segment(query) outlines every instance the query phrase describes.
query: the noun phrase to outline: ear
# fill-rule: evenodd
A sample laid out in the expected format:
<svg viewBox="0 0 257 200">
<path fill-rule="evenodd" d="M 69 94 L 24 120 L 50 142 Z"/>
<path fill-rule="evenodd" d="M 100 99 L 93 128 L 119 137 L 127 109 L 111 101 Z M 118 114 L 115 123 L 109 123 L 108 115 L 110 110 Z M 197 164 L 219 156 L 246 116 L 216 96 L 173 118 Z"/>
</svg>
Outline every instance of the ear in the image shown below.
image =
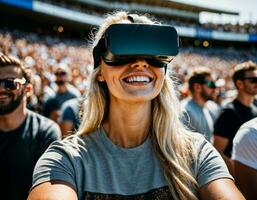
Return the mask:
<svg viewBox="0 0 257 200">
<path fill-rule="evenodd" d="M 241 89 L 243 86 L 244 85 L 242 80 L 236 80 L 236 87 L 239 89 Z"/>
<path fill-rule="evenodd" d="M 31 96 L 33 93 L 33 88 L 32 83 L 31 85 L 30 83 L 26 85 L 25 88 L 25 92 L 27 97 Z"/>
<path fill-rule="evenodd" d="M 97 80 L 100 82 L 104 82 L 105 81 L 104 77 L 100 74 L 97 75 Z"/>
</svg>

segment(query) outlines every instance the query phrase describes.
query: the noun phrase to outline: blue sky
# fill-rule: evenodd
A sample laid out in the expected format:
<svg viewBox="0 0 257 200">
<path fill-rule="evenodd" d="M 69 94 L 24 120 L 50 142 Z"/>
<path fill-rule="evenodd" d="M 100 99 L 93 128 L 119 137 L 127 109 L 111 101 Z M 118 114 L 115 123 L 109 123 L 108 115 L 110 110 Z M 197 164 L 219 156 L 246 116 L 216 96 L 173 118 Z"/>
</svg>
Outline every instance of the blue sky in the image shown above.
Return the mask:
<svg viewBox="0 0 257 200">
<path fill-rule="evenodd" d="M 215 8 L 224 10 L 233 11 L 239 12 L 239 16 L 237 20 L 235 17 L 223 16 L 209 16 L 205 14 L 202 14 L 200 19 L 203 23 L 205 20 L 222 21 L 227 22 L 231 21 L 232 23 L 236 21 L 239 21 L 240 23 L 249 22 L 257 23 L 257 0 L 175 0 L 175 1 L 183 3 L 187 3 L 200 6 L 207 7 Z"/>
</svg>

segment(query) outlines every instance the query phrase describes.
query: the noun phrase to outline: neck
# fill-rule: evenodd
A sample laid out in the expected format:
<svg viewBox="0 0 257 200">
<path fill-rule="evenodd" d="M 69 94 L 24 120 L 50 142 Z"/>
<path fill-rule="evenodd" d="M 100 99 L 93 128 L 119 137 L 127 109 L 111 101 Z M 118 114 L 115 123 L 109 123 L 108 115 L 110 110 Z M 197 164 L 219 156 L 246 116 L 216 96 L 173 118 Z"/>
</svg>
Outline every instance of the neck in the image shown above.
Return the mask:
<svg viewBox="0 0 257 200">
<path fill-rule="evenodd" d="M 252 95 L 247 94 L 240 92 L 239 92 L 237 96 L 237 100 L 239 101 L 244 105 L 250 107 L 254 100 L 254 96 Z"/>
<path fill-rule="evenodd" d="M 65 93 L 67 91 L 67 87 L 65 83 L 64 85 L 59 85 L 58 88 L 58 93 Z"/>
<path fill-rule="evenodd" d="M 192 98 L 195 102 L 196 104 L 202 107 L 204 107 L 204 106 L 206 102 L 206 100 L 205 100 L 199 95 L 194 94 L 193 93 Z"/>
<path fill-rule="evenodd" d="M 110 108 L 108 118 L 103 122 L 103 126 L 108 135 L 108 137 L 112 140 L 114 144 L 127 148 L 131 148 L 142 144 L 147 137 L 149 131 L 151 120 L 151 102 L 146 102 L 142 103 L 134 104 L 133 105 L 124 103 L 119 103 L 115 102 L 115 104 L 110 103 Z"/>
<path fill-rule="evenodd" d="M 11 113 L 4 115 L 0 115 L 0 130 L 7 132 L 10 131 L 17 129 L 24 121 L 27 115 L 26 104 L 24 100 L 16 109 L 16 110 Z"/>
</svg>

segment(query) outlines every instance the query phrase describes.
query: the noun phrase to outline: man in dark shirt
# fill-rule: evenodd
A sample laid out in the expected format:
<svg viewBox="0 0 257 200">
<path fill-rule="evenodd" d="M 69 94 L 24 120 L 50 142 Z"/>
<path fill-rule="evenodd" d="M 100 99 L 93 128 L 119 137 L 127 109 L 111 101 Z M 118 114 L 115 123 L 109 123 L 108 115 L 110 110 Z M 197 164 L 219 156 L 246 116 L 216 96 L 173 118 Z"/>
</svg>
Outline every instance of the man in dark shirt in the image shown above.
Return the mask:
<svg viewBox="0 0 257 200">
<path fill-rule="evenodd" d="M 43 106 L 43 115 L 53 120 L 58 123 L 58 120 L 60 116 L 61 112 L 61 107 L 63 103 L 73 98 L 77 98 L 81 96 L 80 91 L 71 84 L 69 83 L 70 81 L 70 74 L 69 70 L 67 66 L 63 64 L 59 64 L 55 70 L 55 75 L 56 79 L 55 82 L 56 86 L 55 91 L 55 95 L 47 100 Z"/>
<path fill-rule="evenodd" d="M 240 126 L 245 122 L 257 116 L 257 107 L 255 103 L 255 96 L 257 93 L 257 65 L 251 61 L 247 61 L 249 62 L 242 63 L 236 66 L 233 76 L 233 81 L 236 87 L 238 93 L 236 99 L 226 105 L 223 109 L 214 126 L 214 145 L 218 151 L 222 154 L 231 172 L 233 173 L 231 164 L 230 159 L 233 141 L 235 135 Z"/>
<path fill-rule="evenodd" d="M 49 145 L 51 143 L 56 140 L 60 139 L 61 135 L 58 125 L 52 121 L 42 116 L 31 111 L 26 108 L 27 103 L 26 101 L 28 96 L 31 95 L 32 89 L 31 78 L 31 71 L 17 59 L 11 56 L 7 56 L 0 54 L 0 181 L 1 185 L 0 189 L 1 199 L 6 200 L 26 200 L 32 183 L 32 175 L 34 167 L 37 161 Z"/>
</svg>

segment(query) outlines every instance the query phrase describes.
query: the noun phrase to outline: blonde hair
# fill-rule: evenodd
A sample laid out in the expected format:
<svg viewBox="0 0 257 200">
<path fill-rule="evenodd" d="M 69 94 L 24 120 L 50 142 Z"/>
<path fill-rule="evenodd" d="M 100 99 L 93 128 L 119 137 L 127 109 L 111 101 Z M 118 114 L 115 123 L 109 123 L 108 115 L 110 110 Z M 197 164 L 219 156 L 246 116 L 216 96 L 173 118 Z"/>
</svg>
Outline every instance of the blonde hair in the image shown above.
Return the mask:
<svg viewBox="0 0 257 200">
<path fill-rule="evenodd" d="M 195 139 L 193 134 L 185 129 L 184 125 L 180 122 L 180 113 L 179 109 L 180 105 L 173 83 L 167 72 L 165 78 L 163 87 L 160 93 L 152 102 L 152 112 L 153 114 L 151 131 L 150 132 L 153 145 L 159 158 L 165 170 L 165 174 L 172 196 L 175 200 L 182 199 L 180 200 L 198 199 L 195 192 L 198 186 L 194 175 L 191 169 L 192 161 L 195 157 L 196 153 L 194 150 L 193 145 Z M 93 73 L 91 79 L 91 84 L 85 102 L 84 112 L 80 128 L 77 134 L 82 135 L 88 134 L 98 128 L 101 124 L 108 112 L 109 98 L 107 87 L 103 83 L 99 83 L 96 78 L 100 70 L 99 66 Z M 115 23 L 131 23 L 131 19 L 127 19 L 129 15 L 125 12 L 118 12 L 108 17 L 98 31 L 94 45 L 96 45 L 99 40 L 109 26 Z M 144 16 L 134 15 L 132 17 L 136 19 L 136 23 L 148 23 L 153 24 L 154 22 Z"/>
</svg>

